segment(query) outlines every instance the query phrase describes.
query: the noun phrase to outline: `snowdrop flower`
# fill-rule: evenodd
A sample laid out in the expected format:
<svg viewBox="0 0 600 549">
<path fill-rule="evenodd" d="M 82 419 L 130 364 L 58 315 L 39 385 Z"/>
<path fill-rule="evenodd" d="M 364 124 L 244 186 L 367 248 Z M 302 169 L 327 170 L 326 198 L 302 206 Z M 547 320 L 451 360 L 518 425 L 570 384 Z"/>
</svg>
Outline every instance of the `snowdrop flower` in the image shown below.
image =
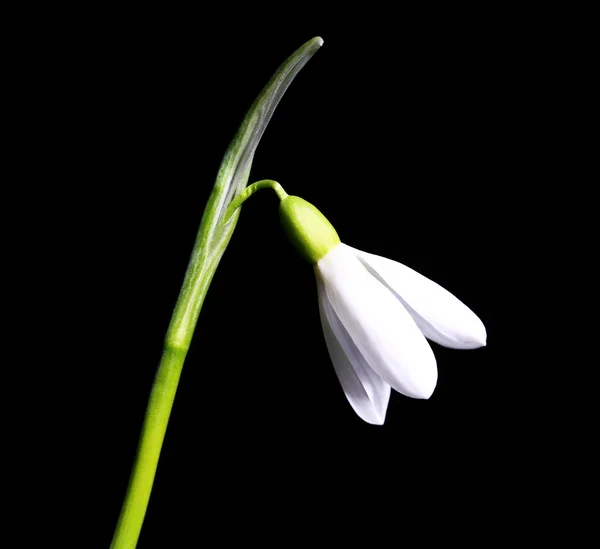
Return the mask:
<svg viewBox="0 0 600 549">
<path fill-rule="evenodd" d="M 472 349 L 486 345 L 486 330 L 480 319 L 465 305 L 452 294 L 431 280 L 395 261 L 360 251 L 342 243 L 333 227 L 320 211 L 303 199 L 283 193 L 280 208 L 280 218 L 286 234 L 299 253 L 314 266 L 317 283 L 320 316 L 326 343 L 335 371 L 349 403 L 361 419 L 368 423 L 380 425 L 384 423 L 391 388 L 409 397 L 427 399 L 434 391 L 437 381 L 437 367 L 435 357 L 426 338 L 444 346 L 459 349 Z"/>
</svg>

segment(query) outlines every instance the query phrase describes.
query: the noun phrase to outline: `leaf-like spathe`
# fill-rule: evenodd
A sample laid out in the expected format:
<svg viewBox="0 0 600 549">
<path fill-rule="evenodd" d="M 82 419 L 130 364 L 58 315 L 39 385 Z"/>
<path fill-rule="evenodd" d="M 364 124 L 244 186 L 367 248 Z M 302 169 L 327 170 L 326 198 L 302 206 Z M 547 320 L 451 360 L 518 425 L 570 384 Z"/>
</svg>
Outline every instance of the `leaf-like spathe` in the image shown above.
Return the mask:
<svg viewBox="0 0 600 549">
<path fill-rule="evenodd" d="M 321 37 L 315 37 L 304 44 L 281 65 L 253 103 L 224 155 L 213 189 L 205 209 L 178 302 L 166 339 L 176 347 L 188 348 L 204 298 L 216 269 L 235 228 L 239 215 L 239 208 L 228 220 L 226 216 L 227 209 L 233 198 L 246 187 L 254 154 L 266 127 L 279 101 L 296 75 L 323 43 Z"/>
</svg>

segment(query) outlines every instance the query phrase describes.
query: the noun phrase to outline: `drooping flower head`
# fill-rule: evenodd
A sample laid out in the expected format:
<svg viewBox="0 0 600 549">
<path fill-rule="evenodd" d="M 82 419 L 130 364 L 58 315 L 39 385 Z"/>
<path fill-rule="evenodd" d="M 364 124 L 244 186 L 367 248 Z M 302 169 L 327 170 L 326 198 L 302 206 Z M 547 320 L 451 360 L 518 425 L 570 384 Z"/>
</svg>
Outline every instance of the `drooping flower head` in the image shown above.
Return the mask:
<svg viewBox="0 0 600 549">
<path fill-rule="evenodd" d="M 383 425 L 390 396 L 390 388 L 412 398 L 430 398 L 438 381 L 436 359 L 426 338 L 444 346 L 459 349 L 472 349 L 486 345 L 486 330 L 480 319 L 456 297 L 436 283 L 400 263 L 355 249 L 342 243 L 333 227 L 318 209 L 300 197 L 284 195 L 280 205 L 280 219 L 285 232 L 300 255 L 313 265 L 317 282 L 320 317 L 327 346 L 335 371 L 350 405 L 365 422 Z"/>
</svg>

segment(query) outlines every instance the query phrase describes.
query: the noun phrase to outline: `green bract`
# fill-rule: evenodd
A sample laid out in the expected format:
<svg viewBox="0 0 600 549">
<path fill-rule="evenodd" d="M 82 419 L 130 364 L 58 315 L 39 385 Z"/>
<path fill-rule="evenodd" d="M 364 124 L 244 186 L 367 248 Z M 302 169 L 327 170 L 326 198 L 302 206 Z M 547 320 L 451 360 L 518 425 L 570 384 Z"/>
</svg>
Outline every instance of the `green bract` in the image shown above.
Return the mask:
<svg viewBox="0 0 600 549">
<path fill-rule="evenodd" d="M 280 220 L 283 228 L 288 238 L 301 256 L 312 264 L 316 263 L 330 251 L 340 244 L 340 240 L 334 228 L 324 215 L 314 206 L 300 197 L 294 196 L 288 196 L 280 202 Z"/>
</svg>

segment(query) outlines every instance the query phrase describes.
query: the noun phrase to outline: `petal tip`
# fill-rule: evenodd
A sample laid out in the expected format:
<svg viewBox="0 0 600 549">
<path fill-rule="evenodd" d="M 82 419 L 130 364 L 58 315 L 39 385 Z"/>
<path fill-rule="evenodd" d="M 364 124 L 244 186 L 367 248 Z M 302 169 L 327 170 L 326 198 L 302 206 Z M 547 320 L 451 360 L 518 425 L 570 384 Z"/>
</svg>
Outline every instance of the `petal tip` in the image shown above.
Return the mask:
<svg viewBox="0 0 600 549">
<path fill-rule="evenodd" d="M 357 414 L 364 422 L 369 424 L 370 425 L 383 425 L 385 421 L 385 413 L 381 416 L 375 412 L 371 415 L 367 416 L 359 415 Z"/>
<path fill-rule="evenodd" d="M 472 338 L 471 342 L 472 348 L 479 348 L 487 346 L 487 332 L 482 322 L 479 328 Z"/>
<path fill-rule="evenodd" d="M 432 396 L 437 384 L 437 369 L 436 367 L 434 374 L 424 377 L 419 380 L 414 380 L 409 390 L 403 393 L 412 398 L 427 400 Z"/>
<path fill-rule="evenodd" d="M 480 320 L 476 326 L 464 331 L 461 337 L 455 337 L 454 345 L 446 345 L 448 346 L 466 350 L 484 347 L 487 345 L 487 333 L 485 327 Z"/>
<path fill-rule="evenodd" d="M 426 400 L 430 398 L 435 390 L 436 384 L 432 385 L 434 386 L 428 387 L 421 387 L 417 392 L 415 397 L 414 398 L 422 399 Z"/>
<path fill-rule="evenodd" d="M 394 387 L 395 390 L 408 397 L 416 399 L 421 399 L 425 400 L 429 399 L 432 395 L 435 389 L 437 383 L 437 379 L 434 383 L 419 384 L 419 385 L 414 384 L 410 387 L 402 386 L 404 387 Z"/>
</svg>

